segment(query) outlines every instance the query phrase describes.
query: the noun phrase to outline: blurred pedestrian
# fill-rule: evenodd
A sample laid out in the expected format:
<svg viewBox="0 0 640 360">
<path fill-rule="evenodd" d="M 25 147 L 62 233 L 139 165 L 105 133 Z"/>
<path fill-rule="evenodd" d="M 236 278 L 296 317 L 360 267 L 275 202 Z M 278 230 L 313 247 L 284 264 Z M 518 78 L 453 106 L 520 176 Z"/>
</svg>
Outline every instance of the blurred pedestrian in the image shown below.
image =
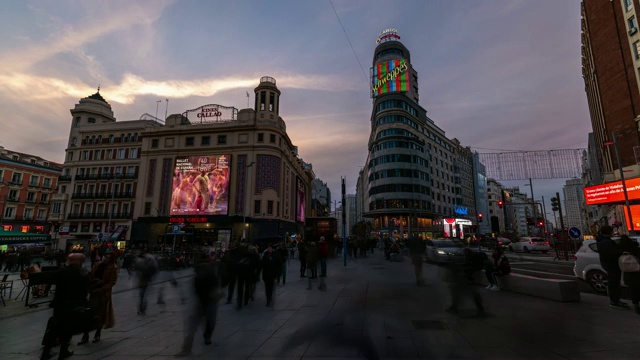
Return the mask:
<svg viewBox="0 0 640 360">
<path fill-rule="evenodd" d="M 487 256 L 483 253 L 477 253 L 467 247 L 463 249 L 464 256 L 462 260 L 454 261 L 448 264 L 449 270 L 447 275 L 448 279 L 451 298 L 451 304 L 446 311 L 457 315 L 459 311 L 459 305 L 462 298 L 471 294 L 477 311 L 477 316 L 481 317 L 485 316 L 485 311 L 480 293 L 473 284 L 473 279 L 474 273 L 482 269 L 485 257 Z"/>
<path fill-rule="evenodd" d="M 510 263 L 503 250 L 501 246 L 496 245 L 491 257 L 490 261 L 487 262 L 485 268 L 485 274 L 489 283 L 489 284 L 486 288 L 487 290 L 496 291 L 500 290 L 497 280 L 497 276 L 508 275 L 511 271 Z"/>
<path fill-rule="evenodd" d="M 210 345 L 212 342 L 212 336 L 216 325 L 217 315 L 217 305 L 219 300 L 223 295 L 219 287 L 220 282 L 217 273 L 215 258 L 215 252 L 211 252 L 204 261 L 195 266 L 195 276 L 193 282 L 193 289 L 195 294 L 190 312 L 186 320 L 185 329 L 185 334 L 181 351 L 175 356 L 180 357 L 191 356 L 193 343 L 196 331 L 203 319 L 205 326 L 203 335 L 205 345 Z"/>
<path fill-rule="evenodd" d="M 86 308 L 89 291 L 89 282 L 87 274 L 83 268 L 85 257 L 82 253 L 73 253 L 68 256 L 68 265 L 58 272 L 53 280 L 56 285 L 54 298 L 50 305 L 53 309 L 53 316 L 48 325 L 43 342 L 44 348 L 40 359 L 50 359 L 52 355 L 50 353 L 52 347 L 55 346 L 55 338 L 59 335 L 60 343 L 60 348 L 59 359 L 63 359 L 73 355 L 73 351 L 68 350 L 73 335 L 76 329 L 73 329 L 70 324 L 76 315 L 74 312 L 77 308 Z"/>
<path fill-rule="evenodd" d="M 158 273 L 158 265 L 153 255 L 141 252 L 136 262 L 136 270 L 138 277 L 139 296 L 138 309 L 138 315 L 145 315 L 147 307 L 147 295 L 148 289 L 157 273 Z"/>
<path fill-rule="evenodd" d="M 286 280 L 288 261 L 288 251 L 284 242 L 283 242 L 278 245 L 276 251 L 279 258 L 281 264 L 281 268 L 278 275 L 277 280 L 277 284 L 281 284 L 280 283 L 281 278 L 283 286 L 286 282 Z"/>
<path fill-rule="evenodd" d="M 101 332 L 102 328 L 108 329 L 114 326 L 115 320 L 112 298 L 112 290 L 118 279 L 118 269 L 116 265 L 116 257 L 111 253 L 105 255 L 102 261 L 93 268 L 89 276 L 90 299 L 89 304 L 97 314 L 98 320 L 98 325 L 93 339 L 93 343 L 100 342 Z M 78 345 L 86 344 L 89 339 L 89 331 L 84 333 L 82 338 Z"/>
<path fill-rule="evenodd" d="M 425 242 L 418 237 L 412 236 L 409 241 L 408 245 L 410 254 L 412 261 L 417 286 L 424 286 L 423 271 L 423 264 L 426 250 L 426 246 Z"/>
<path fill-rule="evenodd" d="M 327 260 L 329 253 L 329 247 L 326 241 L 324 236 L 321 236 L 317 245 L 318 258 L 320 263 L 320 277 L 325 278 L 327 275 Z"/>
<path fill-rule="evenodd" d="M 306 277 L 307 261 L 306 257 L 307 255 L 307 247 L 304 241 L 300 240 L 298 244 L 298 255 L 300 263 L 300 277 Z"/>
<path fill-rule="evenodd" d="M 247 306 L 250 298 L 252 285 L 255 281 L 255 269 L 260 265 L 255 262 L 254 258 L 250 252 L 247 244 L 241 244 L 239 250 L 238 259 L 235 265 L 237 270 L 237 290 L 236 309 L 241 310 L 243 305 Z"/>
<path fill-rule="evenodd" d="M 227 295 L 227 299 L 226 304 L 231 304 L 233 297 L 237 280 L 237 262 L 239 259 L 239 248 L 234 244 L 232 244 L 228 251 L 227 250 L 223 259 L 222 258 L 222 263 L 226 270 L 227 282 L 228 282 Z"/>
<path fill-rule="evenodd" d="M 611 238 L 613 231 L 613 227 L 605 225 L 600 228 L 600 233 L 596 238 L 600 262 L 602 267 L 607 273 L 607 279 L 608 281 L 607 290 L 610 302 L 610 307 L 624 309 L 628 308 L 628 305 L 624 302 L 620 301 L 620 284 L 622 273 L 617 262 L 622 253 L 620 247 Z"/>
<path fill-rule="evenodd" d="M 273 246 L 269 244 L 261 260 L 261 266 L 262 278 L 265 286 L 266 302 L 266 306 L 269 307 L 273 305 L 273 292 L 276 278 L 279 277 L 282 270 L 282 261 L 277 253 L 273 251 Z"/>
<path fill-rule="evenodd" d="M 631 298 L 634 309 L 637 314 L 640 314 L 640 272 L 623 272 L 623 279 L 625 284 L 630 288 L 631 292 Z M 640 248 L 637 242 L 632 239 L 627 235 L 623 235 L 620 240 L 620 249 L 624 254 L 626 253 L 635 256 L 636 260 L 640 259 Z"/>
</svg>

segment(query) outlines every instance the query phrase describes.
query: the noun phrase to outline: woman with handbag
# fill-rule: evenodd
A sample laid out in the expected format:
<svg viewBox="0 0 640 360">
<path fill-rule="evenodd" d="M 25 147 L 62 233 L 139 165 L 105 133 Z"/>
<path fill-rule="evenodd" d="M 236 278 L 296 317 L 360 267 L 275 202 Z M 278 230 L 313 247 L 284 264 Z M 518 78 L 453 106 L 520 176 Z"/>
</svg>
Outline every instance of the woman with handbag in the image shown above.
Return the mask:
<svg viewBox="0 0 640 360">
<path fill-rule="evenodd" d="M 636 257 L 631 259 L 632 268 L 635 267 L 635 269 L 625 269 L 621 267 L 624 283 L 631 289 L 631 299 L 636 313 L 640 315 L 640 271 L 628 271 L 631 270 L 640 270 L 637 265 L 640 258 L 640 249 L 637 242 L 633 240 L 627 235 L 623 235 L 620 239 L 620 249 L 623 253 L 620 259 L 621 260 L 626 256 L 631 256 Z"/>
<path fill-rule="evenodd" d="M 100 341 L 102 327 L 106 329 L 113 327 L 115 320 L 112 299 L 112 288 L 116 284 L 118 277 L 118 268 L 116 264 L 116 258 L 113 253 L 109 253 L 104 256 L 101 262 L 94 266 L 90 274 L 90 297 L 89 304 L 93 309 L 97 316 L 98 322 L 96 332 L 93 339 L 93 344 Z M 78 345 L 86 344 L 89 339 L 89 334 L 87 330 Z"/>
</svg>

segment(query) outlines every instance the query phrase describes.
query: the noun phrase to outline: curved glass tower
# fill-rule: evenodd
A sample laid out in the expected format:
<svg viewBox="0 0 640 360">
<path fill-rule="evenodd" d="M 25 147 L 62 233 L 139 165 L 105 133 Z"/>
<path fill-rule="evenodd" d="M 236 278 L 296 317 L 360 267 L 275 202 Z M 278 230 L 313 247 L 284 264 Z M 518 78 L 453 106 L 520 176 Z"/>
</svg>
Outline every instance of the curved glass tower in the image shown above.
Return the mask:
<svg viewBox="0 0 640 360">
<path fill-rule="evenodd" d="M 432 197 L 432 168 L 430 156 L 430 145 L 426 141 L 431 132 L 427 129 L 434 126 L 419 103 L 418 78 L 417 72 L 412 68 L 410 52 L 400 41 L 396 29 L 387 29 L 380 34 L 374 54 L 371 72 L 371 95 L 373 99 L 373 107 L 371 117 L 371 132 L 368 144 L 368 157 L 366 166 L 367 182 L 366 191 L 364 195 L 365 215 L 373 219 L 374 229 L 380 237 L 406 237 L 411 234 L 426 237 L 431 230 L 434 213 Z"/>
</svg>

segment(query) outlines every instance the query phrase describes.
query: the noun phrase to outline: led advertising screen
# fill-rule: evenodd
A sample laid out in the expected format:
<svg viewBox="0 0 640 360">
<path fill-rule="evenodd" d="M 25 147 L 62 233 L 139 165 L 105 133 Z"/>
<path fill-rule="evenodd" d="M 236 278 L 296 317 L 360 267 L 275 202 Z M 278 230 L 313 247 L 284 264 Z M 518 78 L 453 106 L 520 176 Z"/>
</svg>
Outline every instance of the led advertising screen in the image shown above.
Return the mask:
<svg viewBox="0 0 640 360">
<path fill-rule="evenodd" d="M 370 72 L 371 78 L 371 93 L 373 97 L 392 92 L 406 92 L 409 88 L 409 70 L 407 61 L 403 59 L 396 59 L 382 62 L 371 68 Z"/>
<path fill-rule="evenodd" d="M 173 177 L 171 201 L 171 215 L 228 215 L 229 185 L 229 172 L 230 155 L 206 155 L 203 156 L 177 157 Z"/>
<path fill-rule="evenodd" d="M 300 179 L 301 178 L 296 178 L 296 220 L 300 222 L 305 222 L 305 192 L 304 185 Z"/>
<path fill-rule="evenodd" d="M 631 221 L 629 221 L 628 211 L 628 207 L 624 206 L 624 211 L 625 221 L 627 225 L 627 230 L 632 231 L 636 231 L 640 229 L 640 205 L 630 205 L 631 211 L 632 220 L 633 220 L 634 229 L 631 228 Z"/>
<path fill-rule="evenodd" d="M 583 188 L 586 205 L 593 205 L 610 203 L 623 202 L 625 201 L 623 186 L 621 181 L 616 181 L 599 185 Z M 640 178 L 625 179 L 627 194 L 629 200 L 636 200 L 640 199 Z"/>
</svg>

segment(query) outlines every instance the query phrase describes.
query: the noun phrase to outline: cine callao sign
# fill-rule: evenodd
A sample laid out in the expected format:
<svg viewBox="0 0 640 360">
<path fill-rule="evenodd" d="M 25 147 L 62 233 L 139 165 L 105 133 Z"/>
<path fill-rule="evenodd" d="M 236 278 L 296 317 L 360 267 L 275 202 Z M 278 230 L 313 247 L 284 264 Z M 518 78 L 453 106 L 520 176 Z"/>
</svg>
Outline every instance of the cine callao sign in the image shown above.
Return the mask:
<svg viewBox="0 0 640 360">
<path fill-rule="evenodd" d="M 372 97 L 392 92 L 404 92 L 408 91 L 409 85 L 409 78 L 408 65 L 405 59 L 398 60 L 391 60 L 384 62 L 382 62 L 371 68 L 371 87 Z"/>
</svg>

